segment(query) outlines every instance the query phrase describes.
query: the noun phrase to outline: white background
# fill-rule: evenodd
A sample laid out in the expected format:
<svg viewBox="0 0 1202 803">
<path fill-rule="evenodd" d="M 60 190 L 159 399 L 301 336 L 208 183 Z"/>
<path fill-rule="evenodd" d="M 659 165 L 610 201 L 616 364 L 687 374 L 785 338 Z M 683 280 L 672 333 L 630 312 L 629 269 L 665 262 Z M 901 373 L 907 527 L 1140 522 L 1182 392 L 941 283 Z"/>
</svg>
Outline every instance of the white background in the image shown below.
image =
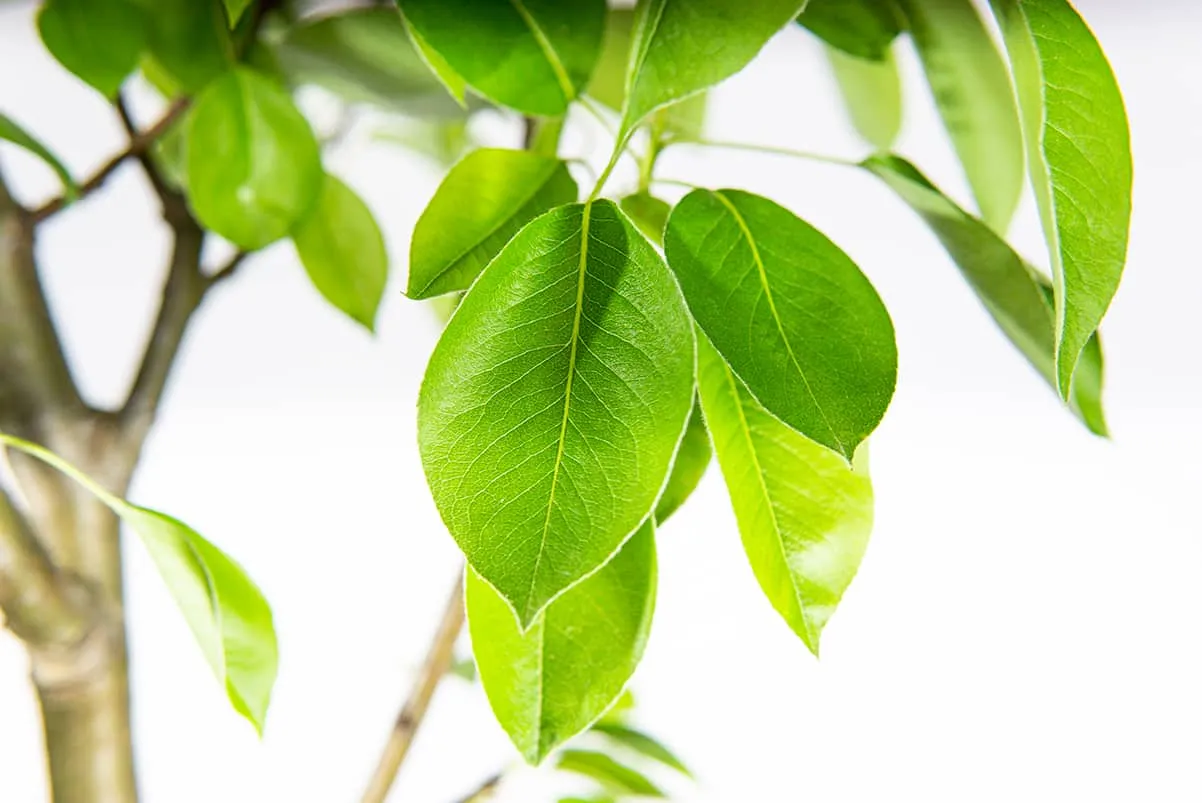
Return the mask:
<svg viewBox="0 0 1202 803">
<path fill-rule="evenodd" d="M 662 531 L 660 596 L 651 646 L 634 681 L 642 720 L 698 770 L 700 784 L 673 786 L 682 801 L 1202 801 L 1202 581 L 1201 469 L 1202 427 L 1202 274 L 1197 245 L 1202 216 L 1202 5 L 1190 2 L 1130 3 L 1078 0 L 1126 90 L 1138 176 L 1128 272 L 1106 325 L 1110 443 L 1088 436 L 999 334 L 919 220 L 868 176 L 764 155 L 692 150 L 665 157 L 663 174 L 709 185 L 747 187 L 787 205 L 838 241 L 874 280 L 896 321 L 901 360 L 898 394 L 873 446 L 878 525 L 863 568 L 826 632 L 821 662 L 812 658 L 761 597 L 739 545 L 720 476 L 712 469 L 691 504 Z M 432 165 L 360 135 L 335 154 L 333 168 L 366 196 L 381 220 L 396 269 L 375 340 L 324 306 L 285 244 L 256 259 L 202 311 L 186 344 L 169 400 L 131 496 L 187 520 L 245 563 L 275 606 L 284 662 L 264 742 L 230 711 L 145 555 L 134 544 L 128 558 L 138 757 L 145 798 L 158 801 L 356 801 L 428 638 L 459 560 L 425 490 L 415 446 L 414 405 L 421 370 L 437 335 L 433 315 L 401 297 L 409 231 L 440 177 Z M 92 399 L 113 403 L 126 384 L 157 294 L 167 242 L 140 174 L 124 168 L 102 194 L 53 219 L 38 249 L 73 363 Z M 778 37 L 748 70 L 713 93 L 710 135 L 857 156 L 815 42 L 792 29 Z M 28 3 L 0 5 L 0 109 L 29 125 L 84 176 L 122 146 L 119 129 L 101 100 L 54 64 L 39 47 Z M 441 690 L 393 799 L 448 803 L 514 757 L 478 689 L 452 679 Z M 42 748 L 21 645 L 0 633 L 0 801 L 43 800 Z M 909 108 L 900 150 L 963 200 L 965 188 L 908 48 Z M 34 161 L 5 148 L 4 163 L 27 202 L 50 196 L 54 179 Z M 549 801 L 545 774 L 525 771 L 506 786 L 505 801 Z M 1045 261 L 1033 208 L 1026 201 L 1012 238 L 1036 262 Z M 605 142 L 572 140 L 596 157 Z"/>
</svg>

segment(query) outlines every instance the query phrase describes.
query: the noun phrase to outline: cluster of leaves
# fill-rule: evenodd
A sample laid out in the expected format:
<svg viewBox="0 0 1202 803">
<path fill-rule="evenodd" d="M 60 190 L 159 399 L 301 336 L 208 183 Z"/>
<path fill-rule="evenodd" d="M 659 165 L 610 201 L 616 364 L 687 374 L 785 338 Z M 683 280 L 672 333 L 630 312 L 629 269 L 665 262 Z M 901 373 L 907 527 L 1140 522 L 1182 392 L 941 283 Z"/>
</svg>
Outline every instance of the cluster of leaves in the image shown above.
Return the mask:
<svg viewBox="0 0 1202 803">
<path fill-rule="evenodd" d="M 400 0 L 398 9 L 357 10 L 313 22 L 262 25 L 261 2 L 47 0 L 39 21 L 46 45 L 66 67 L 107 95 L 137 66 L 168 97 L 196 97 L 182 131 L 181 188 L 204 226 L 248 250 L 290 236 L 319 290 L 356 319 L 371 325 L 388 270 L 376 222 L 351 190 L 325 173 L 314 133 L 293 104 L 288 86 L 313 79 L 374 102 L 403 100 L 420 113 L 462 122 L 464 112 L 490 103 L 536 121 L 530 150 L 475 149 L 451 169 L 413 231 L 407 293 L 412 299 L 462 298 L 426 368 L 418 405 L 419 447 L 434 502 L 469 563 L 466 603 L 479 676 L 498 719 L 526 760 L 536 764 L 603 717 L 619 699 L 645 648 L 655 605 L 657 529 L 684 503 L 716 453 L 753 572 L 772 605 L 812 652 L 865 552 L 873 518 L 865 442 L 883 418 L 895 388 L 897 353 L 890 316 L 866 276 L 837 245 L 784 207 L 741 189 L 694 188 L 674 205 L 653 194 L 658 156 L 666 147 L 699 141 L 705 91 L 743 69 L 775 34 L 798 23 L 823 41 L 852 119 L 876 155 L 848 166 L 877 176 L 928 224 L 1002 331 L 1092 431 L 1104 435 L 1098 328 L 1124 268 L 1132 171 L 1125 115 L 1116 82 L 1094 37 L 1067 0 L 991 0 L 1005 55 L 972 0 L 641 0 L 635 9 L 609 9 L 603 0 Z M 914 44 L 975 200 L 975 213 L 957 204 L 891 149 L 900 127 L 903 101 L 892 50 L 903 35 Z M 615 127 L 613 153 L 591 190 L 583 194 L 557 144 L 567 113 L 578 104 Z M 1011 248 L 1004 235 L 1028 179 L 1037 200 L 1048 245 L 1050 278 Z M 627 153 L 638 162 L 638 184 L 629 194 L 606 198 L 607 179 Z M 204 577 L 215 611 L 223 601 L 219 571 Z M 5 120 L 0 135 L 33 141 Z"/>
</svg>

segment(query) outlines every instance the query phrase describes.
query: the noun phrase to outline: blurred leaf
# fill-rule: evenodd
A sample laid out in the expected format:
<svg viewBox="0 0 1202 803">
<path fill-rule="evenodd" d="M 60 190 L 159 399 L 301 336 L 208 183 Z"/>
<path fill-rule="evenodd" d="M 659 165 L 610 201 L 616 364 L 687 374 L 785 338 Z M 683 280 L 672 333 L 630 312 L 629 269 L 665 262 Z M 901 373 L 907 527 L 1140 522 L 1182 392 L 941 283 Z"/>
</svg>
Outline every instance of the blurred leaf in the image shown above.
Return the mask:
<svg viewBox="0 0 1202 803">
<path fill-rule="evenodd" d="M 224 5 L 227 13 L 228 23 L 230 27 L 234 27 L 238 23 L 246 9 L 255 1 L 253 0 L 224 0 Z"/>
<path fill-rule="evenodd" d="M 444 169 L 449 169 L 475 146 L 465 118 L 431 119 L 409 118 L 398 120 L 373 131 L 372 138 L 378 141 L 395 143 L 432 160 Z"/>
<path fill-rule="evenodd" d="M 478 678 L 478 671 L 474 660 L 470 655 L 465 657 L 457 657 L 452 663 L 448 670 L 448 674 L 470 683 L 475 682 Z"/>
<path fill-rule="evenodd" d="M 291 232 L 299 257 L 315 287 L 334 306 L 373 332 L 375 319 L 386 285 L 389 263 L 382 234 L 370 210 L 360 197 L 341 181 L 327 174 L 316 206 Z"/>
<path fill-rule="evenodd" d="M 886 150 L 891 147 L 900 132 L 903 116 L 901 76 L 891 50 L 887 50 L 881 60 L 875 61 L 849 55 L 836 48 L 826 46 L 825 50 L 844 103 L 854 127 L 865 140 L 879 150 Z"/>
<path fill-rule="evenodd" d="M 57 174 L 64 188 L 64 194 L 68 201 L 73 200 L 78 196 L 79 188 L 70 173 L 60 160 L 48 149 L 12 119 L 0 112 L 0 140 L 11 142 L 39 158 Z"/>
<path fill-rule="evenodd" d="M 655 515 L 657 524 L 661 525 L 677 510 L 683 505 L 702 479 L 711 459 L 711 445 L 699 402 L 694 406 L 678 449 L 667 484 L 656 506 Z"/>
<path fill-rule="evenodd" d="M 174 123 L 152 143 L 150 150 L 151 157 L 166 183 L 174 189 L 181 191 L 186 188 L 187 118 Z"/>
<path fill-rule="evenodd" d="M 147 21 L 140 6 L 129 0 L 47 0 L 41 8 L 36 22 L 44 45 L 64 67 L 110 99 L 114 98 L 125 78 L 135 69 L 147 41 Z"/>
<path fill-rule="evenodd" d="M 284 236 L 311 210 L 321 190 L 323 174 L 317 144 L 308 123 L 295 107 L 290 96 L 265 77 L 239 66 L 212 82 L 197 99 L 191 112 L 187 136 L 187 183 L 191 205 L 200 222 L 247 251 L 261 248 Z"/>
<path fill-rule="evenodd" d="M 278 667 L 278 650 L 270 607 L 257 587 L 240 566 L 187 525 L 167 515 L 126 502 L 105 490 L 75 467 L 38 445 L 0 433 L 0 443 L 25 452 L 58 469 L 98 498 L 141 538 L 200 646 L 205 657 L 225 689 L 233 707 L 262 732 Z"/>
<path fill-rule="evenodd" d="M 602 753 L 582 750 L 565 750 L 560 756 L 557 762 L 557 767 L 562 770 L 582 775 L 596 781 L 608 790 L 620 796 L 629 795 L 645 797 L 662 798 L 667 797 L 654 783 L 637 771 L 620 763 L 609 756 Z"/>
<path fill-rule="evenodd" d="M 166 88 L 176 88 L 185 93 L 195 93 L 230 68 L 234 61 L 234 51 L 222 5 L 216 0 L 139 0 L 148 18 L 148 57 L 158 63 L 152 67 L 143 66 L 144 72 L 161 74 L 160 80 Z M 174 98 L 176 91 L 164 93 Z M 170 77 L 170 85 L 161 77 Z"/>
<path fill-rule="evenodd" d="M 592 730 L 602 734 L 619 744 L 637 752 L 646 757 L 659 762 L 691 778 L 692 773 L 675 754 L 657 740 L 645 733 L 629 727 L 604 721 L 600 721 L 593 726 Z"/>
<path fill-rule="evenodd" d="M 798 22 L 831 46 L 851 56 L 867 60 L 880 61 L 887 58 L 892 44 L 904 27 L 904 21 L 893 0 L 811 0 L 798 18 Z"/>
<path fill-rule="evenodd" d="M 640 192 L 623 197 L 619 202 L 620 208 L 654 244 L 662 248 L 665 228 L 672 206 L 647 192 Z"/>
</svg>

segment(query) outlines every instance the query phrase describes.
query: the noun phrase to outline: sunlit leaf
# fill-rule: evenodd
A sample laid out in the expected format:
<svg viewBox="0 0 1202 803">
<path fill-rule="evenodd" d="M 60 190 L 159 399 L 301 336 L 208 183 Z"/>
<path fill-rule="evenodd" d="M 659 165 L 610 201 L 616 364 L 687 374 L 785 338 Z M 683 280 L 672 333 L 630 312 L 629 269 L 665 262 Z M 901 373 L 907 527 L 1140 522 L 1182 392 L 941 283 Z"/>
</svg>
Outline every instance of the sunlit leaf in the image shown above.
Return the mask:
<svg viewBox="0 0 1202 803">
<path fill-rule="evenodd" d="M 142 8 L 130 0 L 47 0 L 40 9 L 37 20 L 39 33 L 46 47 L 64 67 L 110 99 L 114 97 L 124 80 L 136 67 L 147 42 L 147 22 Z"/>
<path fill-rule="evenodd" d="M 692 773 L 678 757 L 658 740 L 639 730 L 622 725 L 604 721 L 600 721 L 593 726 L 592 730 L 602 734 L 617 743 L 646 757 L 659 762 L 691 778 Z"/>
<path fill-rule="evenodd" d="M 646 192 L 640 192 L 620 198 L 619 204 L 622 210 L 653 243 L 662 247 L 666 225 L 672 208 L 670 204 Z"/>
<path fill-rule="evenodd" d="M 655 517 L 657 524 L 662 524 L 683 505 L 696 488 L 709 465 L 712 452 L 709 437 L 699 403 L 693 409 L 676 455 L 668 482 L 656 506 Z"/>
<path fill-rule="evenodd" d="M 834 47 L 826 47 L 826 53 L 851 121 L 858 133 L 878 150 L 887 150 L 892 146 L 901 130 L 903 113 L 901 76 L 891 51 L 886 51 L 881 60 L 875 61 L 849 55 Z"/>
<path fill-rule="evenodd" d="M 63 186 L 66 197 L 71 200 L 78 195 L 78 186 L 68 170 L 58 158 L 38 140 L 13 120 L 0 112 L 0 140 L 11 142 L 39 158 L 57 174 Z"/>
<path fill-rule="evenodd" d="M 609 791 L 620 796 L 628 795 L 641 797 L 664 798 L 665 794 L 656 785 L 640 772 L 622 764 L 604 753 L 581 750 L 566 750 L 560 756 L 557 763 L 559 769 L 582 775 L 598 782 Z"/>
<path fill-rule="evenodd" d="M 848 55 L 867 60 L 880 61 L 888 57 L 892 43 L 904 27 L 904 20 L 893 0 L 811 0 L 798 18 L 798 22 L 831 46 Z"/>
<path fill-rule="evenodd" d="M 417 30 L 405 22 L 405 29 L 416 51 L 447 91 L 462 107 L 466 108 L 466 83 L 463 79 L 440 54 L 429 45 Z M 405 20 L 402 14 L 401 19 Z"/>
</svg>

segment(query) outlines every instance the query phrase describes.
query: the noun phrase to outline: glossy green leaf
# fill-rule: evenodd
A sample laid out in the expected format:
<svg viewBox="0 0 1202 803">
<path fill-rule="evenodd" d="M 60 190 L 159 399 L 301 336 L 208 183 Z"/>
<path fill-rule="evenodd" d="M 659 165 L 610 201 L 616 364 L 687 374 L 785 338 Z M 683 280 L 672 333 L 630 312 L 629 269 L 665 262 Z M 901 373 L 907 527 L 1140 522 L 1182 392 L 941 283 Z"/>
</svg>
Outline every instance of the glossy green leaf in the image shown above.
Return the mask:
<svg viewBox="0 0 1202 803">
<path fill-rule="evenodd" d="M 278 650 L 270 607 L 257 587 L 238 564 L 187 525 L 167 515 L 132 504 L 114 496 L 70 464 L 40 446 L 0 433 L 0 443 L 32 455 L 72 478 L 112 510 L 143 541 L 212 668 L 225 689 L 233 707 L 262 732 L 278 667 Z"/>
<path fill-rule="evenodd" d="M 315 84 L 339 95 L 350 102 L 367 103 L 419 116 L 454 119 L 463 117 L 463 109 L 447 92 L 412 43 L 401 17 L 395 8 L 378 7 L 354 9 L 306 21 L 290 27 L 275 49 L 275 57 L 291 85 Z"/>
<path fill-rule="evenodd" d="M 405 22 L 405 30 L 418 54 L 434 75 L 461 107 L 466 108 L 466 82 L 437 51 L 429 45 L 417 30 Z M 404 23 L 404 18 L 402 14 L 401 18 Z"/>
<path fill-rule="evenodd" d="M 255 0 L 224 0 L 224 5 L 226 12 L 229 26 L 232 27 L 237 24 L 246 10 Z"/>
<path fill-rule="evenodd" d="M 57 174 L 63 185 L 65 196 L 72 201 L 78 194 L 79 188 L 68 170 L 58 158 L 38 140 L 13 120 L 0 112 L 0 140 L 11 142 L 39 158 Z"/>
<path fill-rule="evenodd" d="M 657 504 L 655 511 L 656 522 L 661 525 L 677 510 L 681 507 L 696 488 L 708 467 L 712 452 L 709 437 L 699 403 L 694 406 L 679 446 L 667 484 Z"/>
<path fill-rule="evenodd" d="M 864 166 L 878 176 L 921 216 L 930 227 L 999 326 L 1052 387 L 1056 389 L 1054 308 L 1048 281 L 1016 254 L 1004 240 L 981 221 L 965 212 L 944 195 L 908 162 L 893 156 L 880 156 L 868 160 Z M 1095 337 L 1086 351 L 1072 389 L 1069 405 L 1090 429 L 1101 436 L 1107 433 L 1101 402 L 1102 353 Z"/>
<path fill-rule="evenodd" d="M 146 20 L 141 7 L 130 0 L 47 0 L 40 9 L 37 20 L 40 36 L 46 47 L 65 68 L 109 98 L 114 98 L 125 78 L 135 69 L 147 41 Z"/>
<path fill-rule="evenodd" d="M 505 600 L 475 573 L 469 570 L 466 599 L 469 626 L 481 681 L 496 717 L 524 758 L 535 765 L 561 744 L 590 726 L 621 694 L 641 658 L 649 632 L 654 605 L 656 576 L 654 529 L 647 522 L 605 566 L 551 603 L 523 632 Z"/>
<path fill-rule="evenodd" d="M 853 578 L 868 544 L 872 524 L 873 496 L 862 446 L 851 468 L 836 456 L 787 427 L 759 404 L 710 343 L 699 337 L 698 385 L 706 420 L 712 434 L 716 455 L 730 494 L 745 551 L 760 586 L 776 610 L 813 653 L 818 655 L 820 634 Z"/>
<path fill-rule="evenodd" d="M 384 292 L 388 273 L 388 259 L 382 234 L 370 210 L 358 195 L 338 179 L 326 174 L 317 204 L 291 234 L 301 261 L 314 285 L 330 303 L 373 332 L 377 311 Z"/>
<path fill-rule="evenodd" d="M 852 124 L 860 135 L 878 150 L 887 150 L 892 146 L 901 130 L 903 113 L 901 76 L 891 50 L 887 50 L 881 60 L 875 61 L 849 55 L 834 47 L 826 47 L 826 53 Z"/>
<path fill-rule="evenodd" d="M 616 743 L 632 750 L 646 757 L 661 763 L 687 776 L 692 777 L 692 773 L 676 755 L 659 741 L 647 734 L 631 727 L 604 721 L 600 721 L 593 725 L 592 730 L 604 735 Z"/>
<path fill-rule="evenodd" d="M 578 188 L 563 162 L 528 152 L 487 148 L 472 152 L 449 172 L 415 226 L 410 249 L 410 268 L 407 293 L 411 298 L 422 299 L 467 288 L 484 268 L 525 225 L 549 209 L 577 200 Z"/>
<path fill-rule="evenodd" d="M 743 0 L 641 0 L 636 11 L 634 43 L 627 82 L 627 93 L 622 129 L 624 134 L 631 131 L 652 112 L 715 85 L 743 69 L 771 38 L 795 17 L 805 4 L 804 0 L 759 0 L 752 4 Z"/>
<path fill-rule="evenodd" d="M 1022 134 L 1008 71 L 1002 57 L 971 0 L 898 0 L 906 14 L 908 25 L 941 116 L 962 165 L 983 219 L 998 232 L 1004 233 L 1013 217 L 1024 183 Z"/>
<path fill-rule="evenodd" d="M 850 258 L 820 232 L 770 200 L 738 190 L 694 190 L 675 206 L 667 227 L 665 252 L 696 321 L 760 402 L 789 426 L 850 459 L 859 443 L 879 424 L 892 396 L 896 380 L 897 356 L 891 319 L 874 289 Z"/>
<path fill-rule="evenodd" d="M 599 54 L 604 28 L 606 8 L 605 0 L 510 0 L 501 3 L 490 0 L 399 0 L 407 22 L 440 57 L 477 92 L 494 101 L 527 114 L 556 117 L 561 115 L 587 84 Z"/>
<path fill-rule="evenodd" d="M 640 192 L 623 197 L 619 202 L 621 209 L 653 243 L 662 247 L 668 218 L 672 208 L 670 204 L 646 192 Z"/>
<path fill-rule="evenodd" d="M 848 55 L 867 60 L 880 61 L 888 57 L 892 43 L 903 29 L 905 21 L 893 0 L 810 0 L 797 21 L 829 45 Z"/>
<path fill-rule="evenodd" d="M 150 58 L 157 64 L 154 68 L 170 78 L 182 93 L 194 93 L 228 70 L 234 61 L 234 51 L 224 10 L 219 0 L 139 0 L 149 20 L 147 44 Z"/>
<path fill-rule="evenodd" d="M 641 773 L 617 761 L 604 753 L 581 750 L 566 750 L 560 756 L 556 764 L 559 769 L 582 775 L 598 782 L 609 791 L 621 796 L 632 796 L 662 798 L 667 797 L 654 783 Z"/>
<path fill-rule="evenodd" d="M 494 259 L 466 295 L 432 354 L 419 397 L 418 436 L 427 479 L 442 517 L 473 568 L 503 595 L 526 627 L 553 598 L 604 564 L 653 511 L 692 407 L 694 351 L 693 334 L 684 302 L 660 256 L 611 201 L 555 208 L 526 226 Z"/>
<path fill-rule="evenodd" d="M 310 127 L 286 93 L 265 77 L 239 66 L 214 81 L 199 95 L 191 112 L 187 136 L 187 182 L 191 206 L 202 224 L 241 247 L 250 250 L 261 248 L 286 235 L 313 208 L 321 189 L 323 176 L 317 143 Z"/>
<path fill-rule="evenodd" d="M 1078 359 L 1101 321 L 1117 289 L 1125 263 L 1131 211 L 1132 167 L 1128 125 L 1122 97 L 1107 59 L 1086 24 L 1066 0 L 990 0 L 1002 30 L 1014 74 L 1027 149 L 1028 171 L 1034 189 L 1051 258 L 1056 311 L 1057 353 L 1057 384 L 1062 397 L 1068 398 Z"/>
</svg>

